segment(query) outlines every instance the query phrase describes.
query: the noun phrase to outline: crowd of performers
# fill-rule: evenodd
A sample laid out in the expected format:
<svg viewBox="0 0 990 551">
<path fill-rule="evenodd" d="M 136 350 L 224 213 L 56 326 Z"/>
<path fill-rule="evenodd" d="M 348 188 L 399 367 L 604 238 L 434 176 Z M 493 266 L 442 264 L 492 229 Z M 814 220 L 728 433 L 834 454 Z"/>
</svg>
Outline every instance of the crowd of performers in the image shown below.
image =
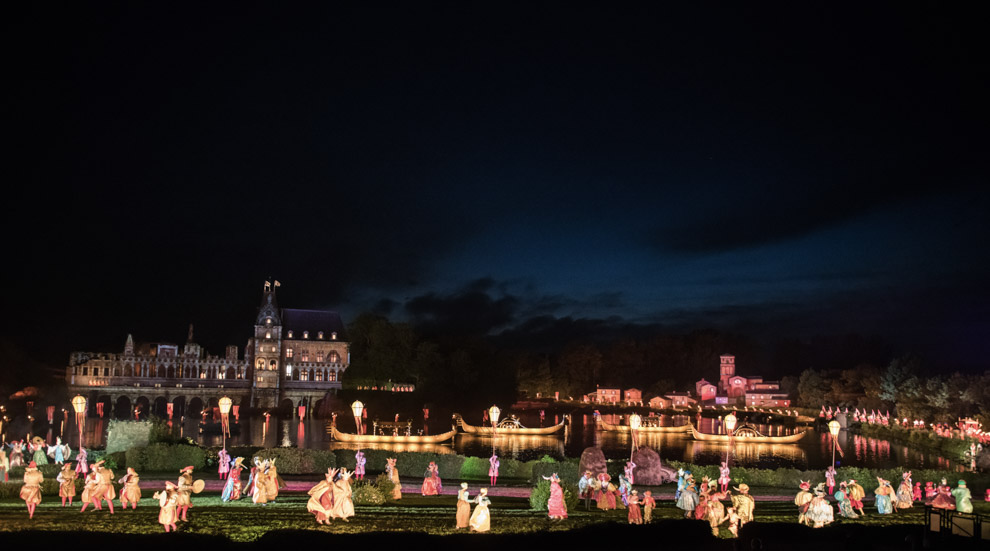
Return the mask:
<svg viewBox="0 0 990 551">
<path fill-rule="evenodd" d="M 730 468 L 722 461 L 717 481 L 704 476 L 699 484 L 690 471 L 679 469 L 674 501 L 687 518 L 707 521 L 716 537 L 723 523 L 735 537 L 741 527 L 752 521 L 755 503 L 746 483 L 729 490 Z M 854 478 L 836 483 L 837 472 L 830 466 L 825 473 L 825 480 L 812 489 L 810 481 L 802 481 L 794 501 L 798 509 L 798 522 L 817 528 L 834 522 L 836 515 L 853 520 L 864 515 L 865 490 Z M 579 496 L 589 511 L 593 499 L 598 510 L 626 509 L 629 524 L 650 523 L 657 503 L 649 490 L 640 495 L 633 487 L 635 463 L 628 462 L 616 485 L 606 471 L 595 475 L 588 469 L 578 481 Z M 878 477 L 874 503 L 879 514 L 890 514 L 921 501 L 932 507 L 969 513 L 973 511 L 970 491 L 961 479 L 954 490 L 943 477 L 940 484 L 913 482 L 909 471 L 904 473 L 896 489 L 890 481 Z M 114 513 L 113 500 L 118 497 L 113 484 L 114 474 L 104 460 L 88 465 L 86 450 L 80 449 L 75 466 L 61 455 L 63 465 L 57 476 L 62 507 L 72 506 L 78 477 L 84 478 L 81 513 L 91 505 L 99 512 L 105 503 L 110 514 Z M 246 485 L 242 487 L 243 457 L 232 458 L 222 449 L 218 471 L 220 479 L 225 481 L 221 494 L 222 502 L 235 501 L 246 495 L 255 503 L 263 505 L 275 500 L 285 484 L 278 474 L 274 459 L 255 458 Z M 322 480 L 309 490 L 307 510 L 315 515 L 318 524 L 329 524 L 334 518 L 346 521 L 355 514 L 350 480 L 364 478 L 366 459 L 361 451 L 356 451 L 354 471 L 330 468 Z M 166 532 L 174 531 L 178 521 L 186 522 L 192 494 L 201 492 L 205 483 L 192 477 L 193 465 L 181 469 L 177 482 L 166 481 L 164 490 L 153 495 L 160 507 L 159 520 Z M 488 488 L 481 488 L 475 499 L 470 497 L 467 483 L 460 483 L 455 514 L 457 527 L 483 533 L 490 529 Z M 41 485 L 44 478 L 33 457 L 25 468 L 20 496 L 25 502 L 31 519 L 41 499 Z M 135 509 L 141 498 L 140 477 L 134 469 L 128 467 L 126 474 L 116 481 L 121 487 L 119 498 L 121 507 Z M 555 474 L 544 479 L 549 482 L 548 515 L 552 522 L 567 519 L 567 509 L 559 477 Z M 424 497 L 442 494 L 442 483 L 436 462 L 429 462 L 420 491 Z M 23 465 L 24 444 L 16 441 L 9 459 L 0 448 L 0 469 Z M 386 458 L 386 474 L 393 484 L 392 499 L 402 498 L 396 458 Z M 492 455 L 489 474 L 493 486 L 498 475 L 498 456 Z M 727 499 L 732 503 L 728 508 L 722 502 Z"/>
</svg>

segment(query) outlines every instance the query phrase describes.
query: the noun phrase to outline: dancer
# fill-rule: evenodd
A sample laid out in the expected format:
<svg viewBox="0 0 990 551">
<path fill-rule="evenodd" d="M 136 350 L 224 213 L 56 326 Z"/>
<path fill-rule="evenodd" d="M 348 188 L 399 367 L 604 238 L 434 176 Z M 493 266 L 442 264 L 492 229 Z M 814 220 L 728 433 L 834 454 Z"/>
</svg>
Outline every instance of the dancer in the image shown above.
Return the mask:
<svg viewBox="0 0 990 551">
<path fill-rule="evenodd" d="M 2 441 L 0 441 L 0 474 L 2 474 L 2 477 L 0 477 L 0 481 L 7 482 L 9 479 L 8 473 L 10 466 L 8 458 L 4 449 L 4 445 Z"/>
<path fill-rule="evenodd" d="M 49 457 L 53 458 L 54 463 L 59 465 L 64 464 L 65 458 L 65 449 L 62 444 L 60 437 L 56 437 L 56 445 L 48 447 L 48 451 Z"/>
<path fill-rule="evenodd" d="M 895 507 L 898 509 L 902 509 L 911 508 L 913 503 L 912 483 L 911 476 L 912 473 L 909 471 L 902 474 L 902 480 L 896 492 L 896 500 Z"/>
<path fill-rule="evenodd" d="M 738 537 L 738 531 L 740 527 L 740 523 L 741 519 L 734 507 L 729 507 L 726 512 L 726 518 L 728 521 L 728 528 L 733 537 L 736 538 Z"/>
<path fill-rule="evenodd" d="M 89 504 L 92 503 L 95 510 L 101 510 L 100 496 L 103 491 L 101 487 L 102 485 L 102 478 L 95 467 L 90 469 L 84 480 L 84 486 L 81 498 L 83 505 L 80 512 L 84 512 Z"/>
<path fill-rule="evenodd" d="M 954 510 L 956 501 L 951 492 L 951 488 L 947 483 L 947 479 L 943 478 L 938 486 L 936 496 L 928 504 L 935 508 L 950 510 Z"/>
<path fill-rule="evenodd" d="M 469 521 L 471 513 L 470 501 L 468 489 L 468 483 L 462 482 L 460 485 L 460 489 L 458 492 L 458 497 L 456 509 L 456 529 L 469 528 Z"/>
<path fill-rule="evenodd" d="M 679 499 L 682 491 L 686 486 L 685 478 L 689 471 L 685 471 L 683 468 L 679 468 L 677 472 L 678 477 L 677 480 L 677 487 L 674 497 L 675 501 Z"/>
<path fill-rule="evenodd" d="M 177 497 L 177 514 L 183 522 L 187 521 L 187 512 L 191 505 L 191 494 L 193 490 L 193 480 L 192 476 L 193 466 L 187 466 L 180 470 L 180 475 L 178 478 L 176 487 Z"/>
<path fill-rule="evenodd" d="M 268 485 L 265 480 L 269 466 L 268 460 L 261 462 L 256 456 L 255 460 L 256 466 L 252 470 L 251 480 L 249 478 L 249 493 L 252 497 L 253 503 L 265 506 L 269 500 L 267 491 Z"/>
<path fill-rule="evenodd" d="M 239 500 L 241 496 L 242 485 L 240 478 L 242 472 L 244 468 L 243 461 L 244 457 L 237 457 L 234 461 L 232 466 L 227 476 L 227 481 L 222 492 L 221 499 L 225 502 L 233 500 Z"/>
<path fill-rule="evenodd" d="M 317 484 L 307 492 L 310 498 L 307 504 L 307 510 L 315 515 L 318 524 L 324 524 L 329 523 L 330 514 L 333 503 L 333 493 L 334 489 L 333 480 L 338 471 L 330 467 L 327 472 L 324 479 Z"/>
<path fill-rule="evenodd" d="M 132 510 L 136 509 L 137 504 L 141 498 L 141 491 L 139 485 L 139 476 L 133 468 L 128 467 L 125 475 L 117 481 L 123 485 L 120 495 L 121 508 L 126 509 L 129 502 Z"/>
<path fill-rule="evenodd" d="M 392 499 L 397 500 L 401 499 L 401 487 L 399 475 L 397 471 L 396 464 L 397 458 L 387 458 L 386 471 L 390 480 L 393 484 L 392 493 Z"/>
<path fill-rule="evenodd" d="M 801 481 L 799 493 L 796 495 L 794 503 L 799 508 L 799 515 L 798 522 L 806 525 L 810 525 L 807 516 L 809 505 L 813 498 L 813 496 L 809 490 L 810 488 L 810 481 Z"/>
<path fill-rule="evenodd" d="M 625 477 L 629 482 L 630 484 L 634 484 L 634 471 L 636 464 L 631 460 L 626 463 L 624 470 Z"/>
<path fill-rule="evenodd" d="M 497 479 L 499 475 L 499 469 L 500 463 L 497 455 L 493 454 L 489 459 L 490 465 L 489 473 L 491 486 L 495 486 Z"/>
<path fill-rule="evenodd" d="M 636 524 L 638 525 L 643 523 L 640 506 L 641 502 L 637 490 L 632 490 L 627 499 L 628 512 L 627 519 L 629 524 Z"/>
<path fill-rule="evenodd" d="M 94 497 L 97 501 L 106 501 L 110 514 L 114 514 L 113 501 L 116 497 L 116 491 L 113 485 L 113 478 L 114 474 L 111 469 L 105 466 L 105 460 L 100 460 L 93 465 L 93 469 L 99 478 Z"/>
<path fill-rule="evenodd" d="M 43 481 L 43 474 L 38 470 L 36 462 L 32 461 L 25 469 L 23 477 L 23 484 L 19 495 L 21 499 L 25 501 L 29 514 L 29 519 L 32 519 L 37 505 L 42 501 L 41 494 L 41 484 Z"/>
<path fill-rule="evenodd" d="M 595 480 L 590 470 L 586 470 L 583 476 L 578 481 L 579 498 L 584 499 L 587 511 L 590 511 L 590 505 L 594 492 Z"/>
<path fill-rule="evenodd" d="M 490 501 L 487 496 L 488 488 L 481 488 L 478 496 L 473 501 L 476 506 L 469 520 L 469 525 L 472 532 L 487 532 L 490 528 L 490 518 L 489 507 Z"/>
<path fill-rule="evenodd" d="M 812 523 L 814 528 L 819 528 L 834 521 L 834 511 L 832 506 L 826 499 L 825 483 L 819 483 L 814 490 L 814 496 L 808 504 L 806 515 L 806 519 Z"/>
<path fill-rule="evenodd" d="M 550 493 L 548 501 L 548 515 L 551 520 L 562 520 L 567 518 L 567 513 L 566 504 L 564 498 L 563 490 L 560 484 L 560 480 L 556 472 L 549 477 L 543 478 L 550 481 Z"/>
<path fill-rule="evenodd" d="M 262 481 L 265 486 L 268 501 L 274 501 L 278 496 L 280 488 L 285 487 L 284 481 L 281 478 L 277 471 L 276 462 L 276 458 L 272 458 L 262 478 Z"/>
<path fill-rule="evenodd" d="M 966 486 L 966 482 L 963 480 L 959 480 L 956 489 L 953 489 L 951 493 L 955 498 L 955 507 L 957 511 L 964 513 L 973 513 L 973 506 L 971 502 L 971 492 Z"/>
<path fill-rule="evenodd" d="M 617 508 L 617 503 L 616 496 L 618 492 L 615 486 L 611 482 L 610 476 L 606 473 L 601 473 L 598 477 L 599 485 L 596 491 L 596 496 L 597 508 L 601 510 L 613 510 Z"/>
<path fill-rule="evenodd" d="M 915 501 L 920 501 L 923 499 L 923 495 L 921 486 L 921 482 L 915 482 L 912 494 L 912 499 Z"/>
<path fill-rule="evenodd" d="M 839 488 L 834 494 L 839 509 L 839 513 L 842 517 L 852 519 L 858 518 L 859 516 L 853 509 L 851 502 L 848 496 L 849 489 L 846 480 L 839 483 Z"/>
<path fill-rule="evenodd" d="M 710 494 L 713 489 L 711 486 L 711 481 L 709 477 L 704 476 L 697 492 L 698 496 L 698 503 L 695 509 L 694 518 L 697 520 L 703 520 L 707 518 L 707 504 Z"/>
<path fill-rule="evenodd" d="M 356 480 L 363 480 L 365 475 L 366 461 L 367 463 L 365 456 L 361 450 L 358 450 L 355 455 L 356 467 L 355 465 L 354 476 Z"/>
<path fill-rule="evenodd" d="M 874 491 L 876 506 L 880 514 L 889 514 L 893 512 L 893 504 L 892 502 L 894 491 L 890 484 L 890 482 L 877 476 L 879 487 Z"/>
<path fill-rule="evenodd" d="M 725 498 L 725 494 L 712 490 L 706 502 L 706 518 L 711 528 L 713 536 L 719 537 L 719 526 L 726 518 L 725 506 L 720 501 Z"/>
<path fill-rule="evenodd" d="M 623 474 L 619 474 L 619 487 L 618 489 L 620 498 L 623 505 L 628 506 L 628 501 L 630 494 L 632 490 L 632 485 L 628 478 Z"/>
<path fill-rule="evenodd" d="M 81 447 L 77 454 L 76 461 L 77 461 L 76 470 L 77 475 L 84 477 L 88 474 L 89 470 L 87 460 L 88 454 L 85 449 Z"/>
<path fill-rule="evenodd" d="M 20 467 L 24 465 L 23 460 L 23 456 L 27 446 L 21 441 L 17 441 L 15 440 L 10 443 L 11 451 L 9 461 L 10 468 Z"/>
<path fill-rule="evenodd" d="M 925 485 L 924 492 L 924 496 L 926 500 L 930 500 L 936 496 L 937 492 L 933 482 L 928 480 Z"/>
<path fill-rule="evenodd" d="M 230 456 L 225 448 L 218 451 L 218 471 L 219 479 L 222 480 L 228 476 L 230 468 Z"/>
<path fill-rule="evenodd" d="M 652 512 L 656 505 L 655 499 L 652 496 L 652 492 L 648 490 L 644 492 L 642 500 L 642 504 L 644 516 L 644 523 L 650 523 L 652 519 Z"/>
<path fill-rule="evenodd" d="M 727 465 L 727 462 L 721 462 L 720 475 L 718 479 L 719 489 L 720 493 L 728 493 L 728 486 L 731 479 L 730 476 L 730 469 Z"/>
<path fill-rule="evenodd" d="M 676 506 L 685 511 L 685 518 L 692 518 L 699 501 L 693 477 L 689 472 L 685 472 L 684 487 L 681 491 L 680 495 L 676 501 Z"/>
<path fill-rule="evenodd" d="M 340 468 L 333 486 L 333 498 L 330 513 L 330 518 L 339 518 L 347 522 L 349 518 L 355 515 L 350 480 L 352 473 L 348 472 L 345 468 Z"/>
<path fill-rule="evenodd" d="M 853 509 L 858 511 L 860 516 L 865 516 L 865 514 L 862 501 L 865 496 L 865 490 L 863 486 L 859 485 L 855 479 L 850 479 L 847 486 L 848 490 L 847 495 L 850 501 L 850 505 Z"/>
<path fill-rule="evenodd" d="M 748 493 L 750 489 L 748 485 L 744 483 L 735 488 L 738 493 L 731 496 L 731 502 L 736 515 L 738 516 L 738 523 L 740 528 L 753 520 L 755 505 L 755 499 Z"/>
<path fill-rule="evenodd" d="M 62 503 L 62 507 L 66 506 L 66 499 L 70 507 L 76 492 L 75 486 L 76 474 L 72 467 L 71 463 L 65 463 L 56 478 L 59 483 L 59 494 Z"/>
<path fill-rule="evenodd" d="M 178 494 L 176 485 L 169 481 L 165 481 L 165 491 L 153 493 L 153 498 L 159 501 L 160 511 L 158 518 L 158 522 L 163 525 L 165 532 L 176 531 Z"/>
<path fill-rule="evenodd" d="M 825 472 L 825 476 L 828 490 L 828 495 L 833 495 L 836 482 L 836 471 L 833 464 L 827 468 Z"/>
<path fill-rule="evenodd" d="M 436 463 L 431 461 L 429 464 L 424 476 L 424 480 L 421 489 L 421 495 L 426 496 L 439 495 L 442 490 L 441 482 L 438 469 Z"/>
<path fill-rule="evenodd" d="M 48 464 L 47 455 L 45 451 L 46 446 L 44 440 L 39 436 L 35 436 L 31 442 L 31 449 L 33 453 L 32 457 L 37 466 Z"/>
</svg>

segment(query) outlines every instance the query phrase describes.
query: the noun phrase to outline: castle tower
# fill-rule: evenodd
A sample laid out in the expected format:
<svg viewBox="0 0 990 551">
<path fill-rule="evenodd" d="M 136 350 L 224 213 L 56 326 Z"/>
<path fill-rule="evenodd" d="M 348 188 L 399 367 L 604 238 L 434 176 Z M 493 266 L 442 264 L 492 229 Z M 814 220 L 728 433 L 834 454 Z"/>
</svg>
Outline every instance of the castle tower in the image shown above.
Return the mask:
<svg viewBox="0 0 990 551">
<path fill-rule="evenodd" d="M 134 341 L 132 335 L 128 334 L 125 344 L 124 353 L 125 356 L 133 356 L 135 350 Z"/>
<path fill-rule="evenodd" d="M 735 357 L 732 355 L 724 354 L 720 356 L 720 370 L 719 389 L 724 392 L 727 392 L 729 385 L 729 378 L 735 375 Z"/>
<path fill-rule="evenodd" d="M 254 336 L 250 344 L 252 363 L 252 406 L 257 407 L 277 407 L 280 376 L 279 376 L 281 352 L 282 323 L 274 288 L 270 283 L 266 282 L 259 312 L 254 325 Z"/>
</svg>

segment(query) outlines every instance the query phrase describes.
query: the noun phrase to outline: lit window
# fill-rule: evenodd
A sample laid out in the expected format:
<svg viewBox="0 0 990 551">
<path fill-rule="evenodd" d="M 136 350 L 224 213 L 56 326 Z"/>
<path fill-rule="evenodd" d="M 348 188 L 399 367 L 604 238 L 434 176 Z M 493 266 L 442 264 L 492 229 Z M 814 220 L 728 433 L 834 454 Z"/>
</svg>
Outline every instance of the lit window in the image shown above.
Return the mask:
<svg viewBox="0 0 990 551">
<path fill-rule="evenodd" d="M 309 334 L 308 331 L 304 331 L 303 336 L 304 339 L 308 339 Z"/>
<path fill-rule="evenodd" d="M 319 362 L 323 362 L 324 358 L 324 352 L 322 351 L 317 351 L 316 357 L 316 361 Z"/>
<path fill-rule="evenodd" d="M 271 339 L 271 331 L 268 331 L 266 334 L 266 339 Z"/>
<path fill-rule="evenodd" d="M 336 332 L 332 332 L 331 334 L 331 338 L 332 340 L 336 340 L 337 338 L 337 334 Z"/>
<path fill-rule="evenodd" d="M 318 331 L 318 339 L 323 339 L 324 337 L 324 332 L 320 331 L 319 333 Z"/>
<path fill-rule="evenodd" d="M 303 350 L 301 353 L 301 361 L 306 362 L 310 361 L 309 360 L 308 350 Z"/>
<path fill-rule="evenodd" d="M 272 369 L 273 371 L 277 369 L 277 362 L 276 360 L 272 360 L 271 359 L 269 367 L 271 371 Z"/>
<path fill-rule="evenodd" d="M 293 333 L 290 329 L 287 334 L 287 338 L 291 339 L 292 337 L 293 339 Z"/>
<path fill-rule="evenodd" d="M 329 356 L 329 357 L 328 361 L 332 363 L 339 363 L 340 359 L 339 355 L 336 351 L 332 351 Z"/>
<path fill-rule="evenodd" d="M 291 348 L 287 348 L 286 351 L 286 357 L 288 358 L 292 358 L 293 356 L 293 349 Z"/>
<path fill-rule="evenodd" d="M 269 317 L 267 318 L 266 319 L 266 323 L 267 325 L 271 325 L 272 321 L 273 320 Z"/>
<path fill-rule="evenodd" d="M 302 370 L 300 374 L 300 380 L 305 381 L 309 380 L 308 379 L 308 371 L 306 370 Z"/>
<path fill-rule="evenodd" d="M 291 365 L 287 364 L 286 367 L 286 377 L 291 377 L 292 369 Z"/>
</svg>

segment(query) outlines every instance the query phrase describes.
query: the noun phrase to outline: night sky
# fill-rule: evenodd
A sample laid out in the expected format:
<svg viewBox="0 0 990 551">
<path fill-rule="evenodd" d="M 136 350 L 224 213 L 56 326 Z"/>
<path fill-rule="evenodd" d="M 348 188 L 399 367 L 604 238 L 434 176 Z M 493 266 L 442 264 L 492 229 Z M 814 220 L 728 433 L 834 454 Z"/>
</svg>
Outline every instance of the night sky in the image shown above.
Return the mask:
<svg viewBox="0 0 990 551">
<path fill-rule="evenodd" d="M 850 333 L 881 336 L 901 352 L 920 352 L 939 368 L 985 369 L 990 355 L 988 136 L 988 39 L 979 16 L 904 3 L 831 12 L 828 6 L 707 4 L 697 11 L 547 3 L 404 3 L 395 8 L 300 10 L 273 5 L 64 6 L 31 3 L 4 17 L 8 135 L 3 229 L 6 241 L 0 371 L 65 366 L 70 350 L 120 351 L 129 332 L 139 340 L 184 342 L 188 324 L 195 323 L 197 340 L 219 355 L 227 343 L 245 346 L 266 278 L 279 279 L 282 307 L 337 309 L 347 322 L 366 310 L 433 330 L 526 336 L 624 328 L 675 332 L 711 327 L 764 339 Z"/>
</svg>

